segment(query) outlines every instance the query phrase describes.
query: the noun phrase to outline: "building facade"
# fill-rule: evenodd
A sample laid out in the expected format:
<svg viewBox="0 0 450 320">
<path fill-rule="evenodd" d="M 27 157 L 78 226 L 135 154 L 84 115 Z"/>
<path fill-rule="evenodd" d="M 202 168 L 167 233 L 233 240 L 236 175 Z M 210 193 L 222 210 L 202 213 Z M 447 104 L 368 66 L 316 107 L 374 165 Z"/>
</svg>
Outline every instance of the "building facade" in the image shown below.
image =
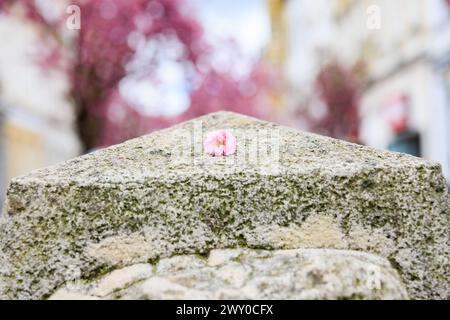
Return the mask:
<svg viewBox="0 0 450 320">
<path fill-rule="evenodd" d="M 395 0 L 319 0 L 315 1 L 301 0 L 289 0 L 285 8 L 285 15 L 288 22 L 287 38 L 290 45 L 287 56 L 285 74 L 290 83 L 291 91 L 301 92 L 302 97 L 312 92 L 313 82 L 324 60 L 323 52 L 333 55 L 344 65 L 350 66 L 362 60 L 366 67 L 365 83 L 361 98 L 360 109 L 360 140 L 365 144 L 380 148 L 409 153 L 440 162 L 446 177 L 450 180 L 450 7 L 447 0 Z"/>
</svg>

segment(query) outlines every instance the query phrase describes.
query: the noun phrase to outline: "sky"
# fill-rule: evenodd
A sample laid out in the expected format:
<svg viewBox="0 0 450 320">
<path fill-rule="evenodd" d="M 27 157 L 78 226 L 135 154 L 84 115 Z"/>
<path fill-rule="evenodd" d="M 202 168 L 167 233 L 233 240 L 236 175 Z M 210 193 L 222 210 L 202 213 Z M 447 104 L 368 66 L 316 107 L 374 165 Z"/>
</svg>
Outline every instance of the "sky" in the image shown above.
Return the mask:
<svg viewBox="0 0 450 320">
<path fill-rule="evenodd" d="M 266 5 L 266 0 L 191 0 L 194 5 L 198 10 L 197 14 L 204 27 L 208 39 L 213 40 L 229 37 L 236 40 L 244 55 L 257 57 L 270 39 L 270 22 Z"/>
</svg>

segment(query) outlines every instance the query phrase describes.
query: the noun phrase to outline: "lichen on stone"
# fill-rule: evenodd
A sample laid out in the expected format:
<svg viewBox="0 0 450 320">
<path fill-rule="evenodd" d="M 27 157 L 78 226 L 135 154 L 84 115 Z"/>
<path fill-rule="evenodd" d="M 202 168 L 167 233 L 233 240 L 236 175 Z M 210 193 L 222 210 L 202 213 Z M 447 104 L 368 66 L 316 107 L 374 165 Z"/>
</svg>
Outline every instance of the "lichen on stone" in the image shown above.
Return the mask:
<svg viewBox="0 0 450 320">
<path fill-rule="evenodd" d="M 217 248 L 251 247 L 255 249 L 312 248 L 356 249 L 383 256 L 397 269 L 411 297 L 418 299 L 450 299 L 450 267 L 448 261 L 450 254 L 450 203 L 445 182 L 439 164 L 410 156 L 378 150 L 300 131 L 228 112 L 218 112 L 47 168 L 13 179 L 8 189 L 5 211 L 0 220 L 0 298 L 40 299 L 48 296 L 67 281 L 96 278 L 104 272 L 135 264 L 153 262 L 175 255 L 198 254 L 204 255 Z M 237 153 L 227 157 L 215 158 L 205 154 L 201 148 L 203 133 L 224 128 L 231 130 L 238 140 Z M 251 148 L 245 144 L 257 140 L 258 153 L 247 153 Z M 186 150 L 179 150 L 188 137 L 193 138 Z M 255 133 L 263 133 L 261 140 L 255 138 Z"/>
</svg>

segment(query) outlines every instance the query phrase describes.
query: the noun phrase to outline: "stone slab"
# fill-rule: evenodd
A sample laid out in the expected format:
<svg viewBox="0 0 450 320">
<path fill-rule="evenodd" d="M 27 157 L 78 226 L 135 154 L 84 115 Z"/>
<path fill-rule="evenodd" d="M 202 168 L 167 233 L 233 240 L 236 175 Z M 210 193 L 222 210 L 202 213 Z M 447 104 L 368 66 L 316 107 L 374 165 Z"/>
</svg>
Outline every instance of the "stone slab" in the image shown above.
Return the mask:
<svg viewBox="0 0 450 320">
<path fill-rule="evenodd" d="M 79 281 L 66 284 L 51 296 L 51 300 L 96 299 L 160 299 L 209 300 L 228 299 L 239 300 L 250 299 L 254 300 L 277 299 L 283 300 L 340 299 L 408 299 L 407 292 L 397 272 L 386 259 L 369 254 L 352 251 L 321 249 L 268 250 L 236 249 L 212 250 L 207 258 L 193 255 L 178 256 L 162 259 L 157 264 L 151 265 L 139 264 L 114 271 L 94 281 Z"/>
<path fill-rule="evenodd" d="M 212 114 L 56 165 L 14 179 L 9 186 L 5 211 L 0 221 L 0 298 L 38 299 L 48 297 L 65 282 L 79 278 L 93 279 L 110 270 L 181 254 L 205 254 L 216 248 L 243 247 L 273 249 L 326 248 L 359 250 L 383 256 L 398 270 L 412 299 L 450 298 L 449 236 L 450 216 L 448 192 L 439 164 L 410 156 L 382 151 L 300 131 L 232 113 L 222 112 Z M 208 131 L 227 128 L 238 138 L 238 153 L 227 157 L 211 157 L 202 151 L 202 138 Z"/>
</svg>

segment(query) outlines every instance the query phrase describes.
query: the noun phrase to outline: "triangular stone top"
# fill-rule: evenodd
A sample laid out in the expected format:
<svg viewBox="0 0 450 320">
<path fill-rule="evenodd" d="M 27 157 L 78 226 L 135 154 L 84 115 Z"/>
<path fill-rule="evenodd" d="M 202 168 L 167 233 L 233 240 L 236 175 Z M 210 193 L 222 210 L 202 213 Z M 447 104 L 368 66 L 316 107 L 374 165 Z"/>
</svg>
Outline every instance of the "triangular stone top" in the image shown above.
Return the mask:
<svg viewBox="0 0 450 320">
<path fill-rule="evenodd" d="M 438 164 L 409 156 L 381 151 L 288 128 L 230 112 L 220 112 L 195 119 L 164 130 L 14 179 L 9 186 L 5 210 L 0 220 L 0 298 L 41 298 L 49 296 L 65 283 L 82 278 L 90 283 L 95 282 L 105 272 L 136 264 L 152 262 L 175 255 L 192 254 L 208 254 L 212 249 L 245 247 L 264 250 L 315 248 L 360 250 L 383 256 L 388 259 L 401 275 L 411 298 L 450 298 L 450 271 L 445 261 L 450 256 L 449 239 L 449 201 L 445 182 Z M 209 132 L 226 128 L 237 138 L 237 152 L 226 157 L 214 157 L 203 150 L 203 141 Z"/>
<path fill-rule="evenodd" d="M 15 181 L 25 181 L 86 184 L 97 183 L 122 183 L 143 181 L 147 178 L 175 176 L 175 177 L 204 175 L 221 176 L 238 173 L 253 174 L 268 174 L 275 175 L 319 171 L 324 174 L 341 175 L 349 175 L 362 170 L 369 170 L 389 167 L 394 168 L 416 167 L 430 164 L 424 160 L 406 155 L 387 152 L 301 131 L 231 112 L 216 112 L 151 134 L 71 160 L 62 164 L 39 170 Z M 228 129 L 237 137 L 237 153 L 226 157 L 214 157 L 206 153 L 203 147 L 203 141 L 209 132 L 220 129 Z"/>
</svg>

